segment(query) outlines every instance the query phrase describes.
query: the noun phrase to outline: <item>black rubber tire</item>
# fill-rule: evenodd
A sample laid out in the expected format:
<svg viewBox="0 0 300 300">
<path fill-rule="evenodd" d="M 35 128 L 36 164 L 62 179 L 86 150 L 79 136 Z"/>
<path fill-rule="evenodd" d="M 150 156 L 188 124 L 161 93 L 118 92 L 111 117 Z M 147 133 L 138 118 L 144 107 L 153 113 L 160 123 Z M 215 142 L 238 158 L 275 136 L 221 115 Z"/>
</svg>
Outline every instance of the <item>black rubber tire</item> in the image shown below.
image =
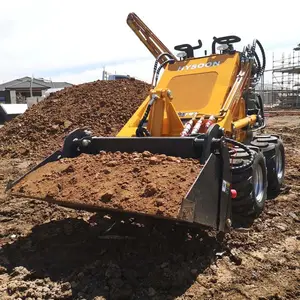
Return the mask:
<svg viewBox="0 0 300 300">
<path fill-rule="evenodd" d="M 235 168 L 237 167 L 246 165 L 249 161 L 250 157 L 246 151 L 242 149 L 236 149 L 239 151 L 236 153 L 231 152 L 232 174 L 232 188 L 237 191 L 237 197 L 232 200 L 232 212 L 234 220 L 246 218 L 250 218 L 253 220 L 259 216 L 263 210 L 265 205 L 265 201 L 267 197 L 267 174 L 266 161 L 262 152 L 258 148 L 251 147 L 251 150 L 254 156 L 254 160 L 252 164 L 246 168 L 240 169 Z M 261 192 L 260 198 L 256 195 L 255 188 L 255 178 L 256 170 L 261 166 L 262 174 L 262 182 L 263 186 Z"/>
<path fill-rule="evenodd" d="M 284 147 L 282 141 L 279 136 L 273 135 L 256 135 L 250 145 L 252 145 L 260 148 L 263 153 L 266 160 L 267 167 L 268 181 L 268 198 L 272 198 L 276 197 L 279 193 L 284 181 L 285 169 L 285 152 Z M 278 164 L 276 164 L 280 158 L 281 153 L 281 168 L 278 167 Z"/>
</svg>

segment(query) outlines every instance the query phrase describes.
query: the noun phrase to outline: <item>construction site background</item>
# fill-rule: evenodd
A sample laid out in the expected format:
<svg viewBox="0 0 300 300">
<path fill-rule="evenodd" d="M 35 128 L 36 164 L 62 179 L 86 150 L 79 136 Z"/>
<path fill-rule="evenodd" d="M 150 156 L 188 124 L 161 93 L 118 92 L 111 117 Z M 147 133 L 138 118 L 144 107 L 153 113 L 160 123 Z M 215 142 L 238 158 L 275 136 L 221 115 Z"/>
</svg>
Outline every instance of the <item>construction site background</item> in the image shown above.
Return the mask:
<svg viewBox="0 0 300 300">
<path fill-rule="evenodd" d="M 277 54 L 273 53 L 272 64 L 272 68 L 265 71 L 265 73 L 271 72 L 272 78 L 270 83 L 265 83 L 264 77 L 258 86 L 258 91 L 263 97 L 266 108 L 289 108 L 300 109 L 300 49 L 299 44 L 291 53 L 282 53 L 280 60 Z"/>
</svg>

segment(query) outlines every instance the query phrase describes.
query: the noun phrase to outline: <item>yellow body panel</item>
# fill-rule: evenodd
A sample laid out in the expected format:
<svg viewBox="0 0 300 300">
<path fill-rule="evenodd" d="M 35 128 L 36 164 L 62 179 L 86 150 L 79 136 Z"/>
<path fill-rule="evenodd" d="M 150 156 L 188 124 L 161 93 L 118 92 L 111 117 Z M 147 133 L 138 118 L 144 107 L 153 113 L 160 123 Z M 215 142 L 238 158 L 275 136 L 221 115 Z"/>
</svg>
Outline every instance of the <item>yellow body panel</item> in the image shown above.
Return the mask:
<svg viewBox="0 0 300 300">
<path fill-rule="evenodd" d="M 227 55 L 209 56 L 211 57 L 198 58 L 187 61 L 179 62 L 168 66 L 165 71 L 157 87 L 159 88 L 166 87 L 170 89 L 174 98 L 173 103 L 177 112 L 187 113 L 188 112 L 196 112 L 207 115 L 218 114 L 223 104 L 227 94 L 235 79 L 237 67 L 239 63 L 237 54 L 232 56 Z"/>
<path fill-rule="evenodd" d="M 134 114 L 116 136 L 121 137 L 130 137 L 136 135 L 136 129 L 143 116 L 152 95 L 156 95 L 157 98 L 150 110 L 147 125 L 145 125 L 152 136 L 179 136 L 184 127 L 184 120 L 191 119 L 193 115 L 196 115 L 198 120 L 202 115 L 206 118 L 212 115 L 217 117 L 217 122 L 225 131 L 226 135 L 232 135 L 234 129 L 233 122 L 246 118 L 246 113 L 244 101 L 242 97 L 242 91 L 248 82 L 250 68 L 248 63 L 241 65 L 238 52 L 232 55 L 226 54 L 213 55 L 200 58 L 195 58 L 182 61 L 176 61 L 172 64 L 168 64 L 157 85 L 154 90 L 150 91 L 149 95 Z M 244 140 L 245 134 L 240 132 L 240 128 L 235 128 L 235 134 L 238 140 Z"/>
</svg>

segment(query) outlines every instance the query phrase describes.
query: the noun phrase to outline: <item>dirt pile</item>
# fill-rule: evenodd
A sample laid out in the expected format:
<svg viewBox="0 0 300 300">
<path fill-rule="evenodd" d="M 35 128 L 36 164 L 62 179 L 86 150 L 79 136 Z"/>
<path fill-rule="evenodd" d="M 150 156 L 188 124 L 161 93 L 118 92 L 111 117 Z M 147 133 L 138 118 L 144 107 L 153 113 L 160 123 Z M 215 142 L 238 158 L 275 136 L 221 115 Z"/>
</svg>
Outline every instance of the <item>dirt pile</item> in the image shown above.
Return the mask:
<svg viewBox="0 0 300 300">
<path fill-rule="evenodd" d="M 27 110 L 24 114 L 19 116 L 6 124 L 0 131 L 0 155 L 6 157 L 30 157 L 37 156 L 42 158 L 55 150 L 59 149 L 62 144 L 64 138 L 68 133 L 76 128 L 87 128 L 93 131 L 93 135 L 114 136 L 129 119 L 147 95 L 149 90 L 149 84 L 136 80 L 100 81 L 93 82 L 79 85 L 56 92 L 43 101 Z"/>
<path fill-rule="evenodd" d="M 50 163 L 32 173 L 13 188 L 12 194 L 43 199 L 50 201 L 59 202 L 89 205 L 106 208 L 173 217 L 177 217 L 184 197 L 193 183 L 200 171 L 201 167 L 198 161 L 193 159 L 184 159 L 163 155 L 154 155 L 146 151 L 142 153 L 109 153 L 103 152 L 98 155 L 88 155 L 84 154 L 72 159 L 66 158 L 59 161 Z"/>
</svg>

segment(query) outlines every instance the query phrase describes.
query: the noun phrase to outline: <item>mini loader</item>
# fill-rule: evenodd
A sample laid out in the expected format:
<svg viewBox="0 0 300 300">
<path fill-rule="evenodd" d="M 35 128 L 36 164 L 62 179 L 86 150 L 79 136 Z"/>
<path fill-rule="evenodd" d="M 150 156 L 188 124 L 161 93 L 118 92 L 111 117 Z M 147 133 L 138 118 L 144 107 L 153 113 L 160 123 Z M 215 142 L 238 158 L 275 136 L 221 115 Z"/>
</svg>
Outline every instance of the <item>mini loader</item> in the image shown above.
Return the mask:
<svg viewBox="0 0 300 300">
<path fill-rule="evenodd" d="M 220 232 L 227 231 L 232 225 L 232 219 L 235 215 L 240 218 L 256 218 L 263 210 L 267 197 L 275 197 L 279 192 L 284 179 L 285 163 L 284 147 L 279 136 L 262 133 L 265 127 L 263 101 L 260 95 L 255 92 L 255 87 L 263 74 L 266 62 L 264 50 L 260 42 L 255 39 L 251 45 L 245 46 L 242 51 L 237 51 L 233 46 L 242 40 L 234 35 L 212 38 L 211 54 L 197 57 L 194 52 L 203 46 L 200 39 L 195 47 L 185 43 L 174 47 L 179 53 L 175 57 L 134 13 L 129 13 L 127 23 L 153 55 L 155 60 L 151 89 L 148 96 L 120 131 L 116 137 L 98 137 L 80 128 L 72 132 L 65 138 L 63 149 L 55 152 L 26 174 L 7 186 L 7 190 L 11 189 L 29 174 L 49 163 L 64 158 L 73 158 L 83 153 L 94 155 L 104 151 L 139 152 L 148 151 L 155 154 L 162 154 L 186 158 L 195 158 L 204 166 L 184 198 L 177 216 L 173 221 L 189 225 L 212 228 Z M 86 205 L 58 203 L 58 204 L 98 212 L 98 207 Z M 120 215 L 132 212 L 120 211 Z M 163 68 L 163 73 L 160 78 L 160 72 Z"/>
</svg>

